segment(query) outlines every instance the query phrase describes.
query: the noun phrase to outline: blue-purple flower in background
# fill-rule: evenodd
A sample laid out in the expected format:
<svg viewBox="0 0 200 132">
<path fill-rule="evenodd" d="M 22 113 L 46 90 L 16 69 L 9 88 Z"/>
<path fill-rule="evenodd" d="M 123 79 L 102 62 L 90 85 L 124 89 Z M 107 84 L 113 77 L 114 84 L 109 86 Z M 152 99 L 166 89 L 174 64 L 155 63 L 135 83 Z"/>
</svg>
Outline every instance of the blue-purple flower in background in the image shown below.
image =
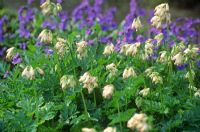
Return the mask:
<svg viewBox="0 0 200 132">
<path fill-rule="evenodd" d="M 19 53 L 17 53 L 12 59 L 12 64 L 16 65 L 17 64 L 21 63 L 22 60 Z"/>
<path fill-rule="evenodd" d="M 26 6 L 23 6 L 19 8 L 18 12 L 19 28 L 18 32 L 20 36 L 21 37 L 25 38 L 29 38 L 30 36 L 30 32 L 28 28 L 28 24 L 32 22 L 34 18 L 34 13 L 32 9 Z"/>
</svg>

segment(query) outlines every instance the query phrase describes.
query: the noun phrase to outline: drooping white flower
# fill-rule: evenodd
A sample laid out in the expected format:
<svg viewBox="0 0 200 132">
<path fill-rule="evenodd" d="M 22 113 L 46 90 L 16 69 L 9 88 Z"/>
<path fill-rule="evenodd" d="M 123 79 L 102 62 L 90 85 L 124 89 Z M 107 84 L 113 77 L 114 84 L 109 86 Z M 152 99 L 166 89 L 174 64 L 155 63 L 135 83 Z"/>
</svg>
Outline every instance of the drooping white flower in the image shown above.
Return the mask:
<svg viewBox="0 0 200 132">
<path fill-rule="evenodd" d="M 195 98 L 196 97 L 200 97 L 200 89 L 198 90 L 194 93 Z"/>
<path fill-rule="evenodd" d="M 147 124 L 147 118 L 146 114 L 140 113 L 142 114 L 135 113 L 133 117 L 128 121 L 127 126 L 129 128 L 133 130 L 137 129 L 137 131 L 141 132 L 145 132 L 149 131 L 151 127 Z"/>
<path fill-rule="evenodd" d="M 161 46 L 160 45 L 163 39 L 163 33 L 161 33 L 157 34 L 154 38 L 156 41 L 157 39 L 157 46 Z"/>
<path fill-rule="evenodd" d="M 40 41 L 41 42 L 45 44 L 48 44 L 52 43 L 53 37 L 53 35 L 51 31 L 46 29 L 45 29 L 39 34 L 38 38 Z"/>
<path fill-rule="evenodd" d="M 108 127 L 104 129 L 103 132 L 117 132 L 117 129 L 114 127 Z"/>
<path fill-rule="evenodd" d="M 134 19 L 132 24 L 131 28 L 136 30 L 137 32 L 141 27 L 142 29 L 142 25 L 139 17 L 138 17 Z"/>
<path fill-rule="evenodd" d="M 111 85 L 106 85 L 103 89 L 103 91 L 102 96 L 106 99 L 110 99 L 112 97 L 114 90 L 114 85 L 110 84 Z"/>
<path fill-rule="evenodd" d="M 94 88 L 96 88 L 98 86 L 97 81 L 97 77 L 95 77 L 89 74 L 91 73 L 87 72 L 83 74 L 84 75 L 80 77 L 79 82 L 83 83 L 83 88 L 89 89 L 88 90 L 88 92 L 89 94 L 93 92 Z"/>
<path fill-rule="evenodd" d="M 145 88 L 138 93 L 144 97 L 147 96 L 150 90 L 150 88 Z"/>
<path fill-rule="evenodd" d="M 66 75 L 62 76 L 62 78 L 60 79 L 60 83 L 61 87 L 63 90 L 67 88 L 73 88 L 76 84 L 76 82 L 73 76 L 71 75 Z"/>
<path fill-rule="evenodd" d="M 93 128 L 82 128 L 82 132 L 95 132 L 97 131 Z"/>
<path fill-rule="evenodd" d="M 78 43 L 76 43 L 77 49 L 77 55 L 79 59 L 81 59 L 87 56 L 87 42 L 86 41 L 82 41 Z"/>
<path fill-rule="evenodd" d="M 161 51 L 160 54 L 160 60 L 159 58 L 160 62 L 166 62 L 168 58 L 167 57 L 167 51 Z"/>
<path fill-rule="evenodd" d="M 35 77 L 35 71 L 32 66 L 26 66 L 22 73 L 22 77 L 24 77 L 30 80 L 33 80 Z"/>
<path fill-rule="evenodd" d="M 163 24 L 167 24 L 171 22 L 171 14 L 169 12 L 169 5 L 166 3 L 162 3 L 164 4 L 161 4 L 155 7 L 155 12 L 153 18 L 151 20 L 152 26 L 156 27 L 157 28 L 161 28 Z"/>
<path fill-rule="evenodd" d="M 113 53 L 115 51 L 114 46 L 113 44 L 109 44 L 111 45 L 107 45 L 104 50 L 103 55 L 109 55 Z"/>
<path fill-rule="evenodd" d="M 163 83 L 163 79 L 162 78 L 159 74 L 158 72 L 152 72 L 149 76 L 152 80 L 153 83 L 158 84 L 158 83 L 162 84 Z"/>
<path fill-rule="evenodd" d="M 58 54 L 62 56 L 67 52 L 68 52 L 69 49 L 68 48 L 66 44 L 67 41 L 65 39 L 61 38 L 57 38 L 58 41 L 57 42 L 55 46 L 56 51 L 57 49 Z"/>
<path fill-rule="evenodd" d="M 180 51 L 179 53 L 174 56 L 173 56 L 172 60 L 176 62 L 173 63 L 176 65 L 182 65 L 184 61 L 184 57 L 182 53 Z"/>
<path fill-rule="evenodd" d="M 6 58 L 8 60 L 12 60 L 12 59 L 15 55 L 15 47 L 12 47 L 8 49 L 7 49 L 6 53 L 7 51 Z"/>
<path fill-rule="evenodd" d="M 111 76 L 113 76 L 117 74 L 118 70 L 116 67 L 117 66 L 113 63 L 110 64 L 106 66 L 106 70 L 109 71 Z"/>
<path fill-rule="evenodd" d="M 133 77 L 137 76 L 136 73 L 132 67 L 128 67 L 130 68 L 126 68 L 123 73 L 123 79 L 126 79 L 132 76 Z"/>
<path fill-rule="evenodd" d="M 42 11 L 43 15 L 48 16 L 51 14 L 52 14 L 53 10 L 54 9 L 53 4 L 50 0 L 47 0 L 40 6 Z"/>
</svg>

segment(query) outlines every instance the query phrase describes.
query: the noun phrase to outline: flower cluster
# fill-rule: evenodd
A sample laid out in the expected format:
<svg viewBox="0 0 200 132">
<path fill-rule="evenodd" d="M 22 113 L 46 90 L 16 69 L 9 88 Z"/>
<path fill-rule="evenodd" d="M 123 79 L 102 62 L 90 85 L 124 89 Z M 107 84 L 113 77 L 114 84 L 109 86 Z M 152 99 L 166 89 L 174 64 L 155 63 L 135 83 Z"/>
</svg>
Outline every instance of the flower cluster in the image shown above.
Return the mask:
<svg viewBox="0 0 200 132">
<path fill-rule="evenodd" d="M 154 16 L 151 20 L 152 24 L 152 26 L 155 26 L 157 28 L 162 28 L 163 24 L 167 24 L 171 22 L 171 14 L 169 12 L 169 5 L 166 3 L 162 3 L 164 4 L 161 4 L 155 7 L 155 11 Z"/>
<path fill-rule="evenodd" d="M 86 49 L 87 45 L 87 42 L 86 41 L 83 41 L 76 43 L 77 49 L 77 57 L 80 59 L 82 59 L 87 56 L 87 47 Z"/>
<path fill-rule="evenodd" d="M 146 68 L 145 73 L 146 73 L 148 77 L 150 77 L 153 83 L 158 84 L 162 84 L 163 83 L 163 79 L 162 78 L 159 74 L 158 72 L 154 72 L 152 67 L 151 67 L 147 69 Z"/>
<path fill-rule="evenodd" d="M 138 52 L 138 50 L 141 44 L 140 42 L 137 42 L 133 44 L 126 44 L 122 45 L 120 52 L 121 53 L 127 56 L 135 56 Z"/>
<path fill-rule="evenodd" d="M 140 132 L 146 132 L 150 130 L 150 127 L 147 123 L 147 119 L 148 119 L 146 115 L 147 114 L 140 113 L 142 114 L 135 113 L 137 114 L 133 114 L 135 115 L 128 121 L 127 126 L 129 128 L 133 130 L 135 130 L 135 129 L 139 131 Z"/>
<path fill-rule="evenodd" d="M 79 82 L 83 83 L 83 88 L 89 89 L 88 90 L 88 92 L 89 94 L 93 92 L 94 88 L 96 88 L 98 86 L 97 82 L 97 78 L 89 74 L 91 73 L 87 72 L 83 74 L 84 75 L 80 77 Z"/>
</svg>

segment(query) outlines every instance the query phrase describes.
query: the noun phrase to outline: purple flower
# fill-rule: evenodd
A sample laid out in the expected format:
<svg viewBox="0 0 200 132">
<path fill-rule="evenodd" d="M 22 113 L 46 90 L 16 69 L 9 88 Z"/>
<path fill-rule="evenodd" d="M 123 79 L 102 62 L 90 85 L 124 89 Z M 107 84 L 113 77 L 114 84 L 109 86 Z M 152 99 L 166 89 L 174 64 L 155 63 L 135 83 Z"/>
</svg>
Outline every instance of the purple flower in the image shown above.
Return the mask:
<svg viewBox="0 0 200 132">
<path fill-rule="evenodd" d="M 57 3 L 62 3 L 64 1 L 62 0 L 57 0 Z"/>
<path fill-rule="evenodd" d="M 144 37 L 142 35 L 138 35 L 136 39 L 137 42 L 143 42 L 144 41 Z"/>
<path fill-rule="evenodd" d="M 3 42 L 4 40 L 4 32 L 3 28 L 4 24 L 7 20 L 7 17 L 5 16 L 1 18 L 0 21 L 0 42 Z"/>
<path fill-rule="evenodd" d="M 33 10 L 25 6 L 23 6 L 19 8 L 18 13 L 18 19 L 20 23 L 27 23 L 31 22 L 34 18 L 34 15 Z"/>
<path fill-rule="evenodd" d="M 45 48 L 44 51 L 47 56 L 51 56 L 53 54 L 53 50 L 49 48 Z"/>
<path fill-rule="evenodd" d="M 47 19 L 49 20 L 45 20 L 42 25 L 42 28 L 48 28 L 52 30 L 56 29 L 57 27 L 57 22 L 56 21 L 52 19 L 51 20 Z"/>
<path fill-rule="evenodd" d="M 25 50 L 27 46 L 26 43 L 20 43 L 18 44 L 19 48 L 20 48 L 24 50 Z"/>
<path fill-rule="evenodd" d="M 200 69 L 200 60 L 197 61 L 197 65 Z"/>
<path fill-rule="evenodd" d="M 0 49 L 0 56 L 1 58 L 4 54 L 7 48 L 5 47 L 1 48 Z"/>
<path fill-rule="evenodd" d="M 27 2 L 30 6 L 32 4 L 34 0 L 28 0 Z"/>
<path fill-rule="evenodd" d="M 35 46 L 38 47 L 42 46 L 42 42 L 38 41 L 37 40 Z"/>
<path fill-rule="evenodd" d="M 9 75 L 10 74 L 9 71 L 6 71 L 3 77 L 3 78 L 7 78 Z"/>
<path fill-rule="evenodd" d="M 29 38 L 30 37 L 30 33 L 28 29 L 27 29 L 25 25 L 21 24 L 20 23 L 20 27 L 18 31 L 20 35 L 20 37 Z"/>
<path fill-rule="evenodd" d="M 18 52 L 13 58 L 12 60 L 12 64 L 17 65 L 15 64 L 19 64 L 22 60 Z"/>
<path fill-rule="evenodd" d="M 182 64 L 184 65 L 176 66 L 177 69 L 181 71 L 182 70 L 184 70 L 187 66 L 187 64 Z"/>
</svg>

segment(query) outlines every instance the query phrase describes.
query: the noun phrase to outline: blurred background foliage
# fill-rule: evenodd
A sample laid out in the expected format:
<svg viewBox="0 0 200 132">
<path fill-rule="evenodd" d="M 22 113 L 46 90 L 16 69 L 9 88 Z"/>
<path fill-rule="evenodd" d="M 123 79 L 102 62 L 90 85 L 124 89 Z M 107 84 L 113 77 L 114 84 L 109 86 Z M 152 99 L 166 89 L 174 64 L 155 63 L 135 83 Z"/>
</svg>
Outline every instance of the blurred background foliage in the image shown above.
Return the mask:
<svg viewBox="0 0 200 132">
<path fill-rule="evenodd" d="M 157 5 L 164 2 L 168 2 L 169 4 L 171 9 L 171 13 L 174 18 L 183 17 L 190 17 L 199 18 L 200 16 L 200 0 L 137 0 L 140 7 L 144 8 L 149 10 L 154 8 Z M 118 10 L 116 16 L 116 20 L 119 21 L 123 20 L 125 16 L 129 11 L 129 6 L 130 0 L 105 0 L 104 4 L 104 8 L 113 7 L 113 6 L 117 8 Z M 28 0 L 0 0 L 0 9 L 10 9 L 17 10 L 21 5 L 25 5 L 27 1 Z M 65 9 L 70 13 L 74 8 L 76 6 L 82 1 L 80 0 L 63 0 L 64 2 L 62 6 Z M 39 6 L 40 0 L 35 0 L 33 6 Z M 55 0 L 51 0 L 53 1 Z"/>
</svg>

